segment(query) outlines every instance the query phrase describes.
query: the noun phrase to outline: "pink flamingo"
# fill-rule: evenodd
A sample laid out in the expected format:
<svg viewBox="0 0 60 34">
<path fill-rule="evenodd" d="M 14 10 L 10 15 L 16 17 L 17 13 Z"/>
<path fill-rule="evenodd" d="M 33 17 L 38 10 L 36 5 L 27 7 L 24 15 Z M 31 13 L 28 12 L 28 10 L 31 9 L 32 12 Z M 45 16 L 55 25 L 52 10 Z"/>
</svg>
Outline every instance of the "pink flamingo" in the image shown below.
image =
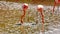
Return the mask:
<svg viewBox="0 0 60 34">
<path fill-rule="evenodd" d="M 54 12 L 55 6 L 60 3 L 60 0 L 55 0 L 54 3 L 53 11 L 52 15 Z"/>
<path fill-rule="evenodd" d="M 42 19 L 42 31 L 44 31 L 44 20 L 43 9 L 43 5 L 38 5 L 37 8 L 38 12 L 40 12 Z"/>
<path fill-rule="evenodd" d="M 26 11 L 28 8 L 28 4 L 24 3 L 22 7 L 23 9 L 23 15 L 21 17 L 21 23 L 23 23 L 23 20 L 25 16 L 26 12 Z"/>
</svg>

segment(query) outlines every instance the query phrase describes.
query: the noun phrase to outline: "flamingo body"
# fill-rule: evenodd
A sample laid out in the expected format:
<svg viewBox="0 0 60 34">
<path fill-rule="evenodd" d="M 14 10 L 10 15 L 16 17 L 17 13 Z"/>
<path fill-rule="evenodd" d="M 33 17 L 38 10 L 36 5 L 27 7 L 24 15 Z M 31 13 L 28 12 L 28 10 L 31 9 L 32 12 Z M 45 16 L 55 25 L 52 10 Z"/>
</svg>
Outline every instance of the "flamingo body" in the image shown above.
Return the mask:
<svg viewBox="0 0 60 34">
<path fill-rule="evenodd" d="M 54 10 L 56 5 L 59 4 L 60 4 L 60 0 L 55 0 L 54 2 L 53 13 L 51 14 L 54 14 Z"/>
<path fill-rule="evenodd" d="M 42 23 L 44 23 L 44 19 L 43 10 L 43 5 L 38 5 L 37 9 L 38 11 L 39 12 L 40 12 L 42 19 Z"/>
<path fill-rule="evenodd" d="M 24 3 L 22 7 L 23 9 L 23 15 L 21 17 L 21 23 L 23 23 L 23 20 L 25 16 L 26 12 L 26 11 L 28 8 L 28 4 Z"/>
<path fill-rule="evenodd" d="M 44 20 L 43 9 L 43 5 L 38 5 L 37 8 L 38 12 L 40 12 L 42 19 L 42 33 L 44 30 Z"/>
</svg>

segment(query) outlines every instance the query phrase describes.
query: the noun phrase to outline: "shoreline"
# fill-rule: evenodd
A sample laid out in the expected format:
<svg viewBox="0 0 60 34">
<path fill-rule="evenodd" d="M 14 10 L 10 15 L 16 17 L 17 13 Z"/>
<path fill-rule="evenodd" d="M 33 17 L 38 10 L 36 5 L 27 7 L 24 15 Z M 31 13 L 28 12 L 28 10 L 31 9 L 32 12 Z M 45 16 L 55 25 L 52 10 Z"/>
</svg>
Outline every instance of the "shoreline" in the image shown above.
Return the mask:
<svg viewBox="0 0 60 34">
<path fill-rule="evenodd" d="M 8 2 L 13 2 L 20 3 L 24 3 L 35 4 L 35 5 L 40 4 L 49 6 L 49 5 L 53 6 L 54 4 L 54 2 L 49 2 L 45 1 L 41 2 L 40 0 L 40 2 L 36 1 L 34 1 L 30 2 L 32 1 L 28 2 L 24 1 L 26 2 L 22 1 L 18 2 L 20 1 L 15 2 L 17 1 L 5 1 Z"/>
</svg>

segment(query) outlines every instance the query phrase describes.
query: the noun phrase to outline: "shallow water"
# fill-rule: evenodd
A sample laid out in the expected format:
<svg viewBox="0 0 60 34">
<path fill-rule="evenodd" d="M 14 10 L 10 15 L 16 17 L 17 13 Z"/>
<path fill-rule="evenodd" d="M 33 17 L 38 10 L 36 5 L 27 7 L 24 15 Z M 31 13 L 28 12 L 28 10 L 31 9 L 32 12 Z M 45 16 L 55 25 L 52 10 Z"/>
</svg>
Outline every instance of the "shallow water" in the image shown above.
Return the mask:
<svg viewBox="0 0 60 34">
<path fill-rule="evenodd" d="M 1 34 L 43 34 L 41 33 L 41 27 L 43 26 L 41 25 L 41 19 L 40 16 L 38 16 L 38 20 L 40 20 L 38 21 L 38 24 L 35 24 L 35 20 L 34 19 L 30 19 L 31 21 L 27 23 L 25 22 L 23 25 L 16 25 L 17 23 L 19 23 L 19 18 L 20 18 L 21 12 L 22 11 L 22 3 L 15 3 L 15 2 L 5 2 L 5 1 L 0 1 L 0 11 L 1 13 L 0 13 L 0 17 L 1 19 L 0 19 L 0 32 Z M 59 34 L 60 33 L 60 10 L 58 11 L 58 10 L 55 10 L 54 16 L 51 15 L 52 12 L 50 12 L 52 10 L 53 7 L 52 6 L 44 6 L 44 10 L 47 10 L 44 12 L 44 15 L 45 15 L 45 24 L 44 25 L 45 25 L 45 29 L 48 31 L 45 31 L 45 34 Z M 30 15 L 32 16 L 33 15 L 33 17 L 30 18 L 34 18 L 37 19 L 37 17 L 36 17 L 36 12 L 37 10 L 36 10 L 36 7 L 37 5 L 31 5 L 31 4 L 29 4 L 29 8 L 28 11 L 31 10 L 31 12 Z M 26 14 L 26 16 L 29 16 Z M 27 19 L 27 17 L 24 18 Z M 35 24 L 35 25 L 32 25 L 32 24 Z M 50 9 L 48 9 L 49 7 Z M 47 26 L 46 26 L 47 23 Z M 57 9 L 57 7 L 56 8 Z M 59 8 L 60 9 L 60 7 Z M 39 14 L 38 14 L 39 15 Z M 35 16 L 35 17 L 34 16 Z"/>
</svg>

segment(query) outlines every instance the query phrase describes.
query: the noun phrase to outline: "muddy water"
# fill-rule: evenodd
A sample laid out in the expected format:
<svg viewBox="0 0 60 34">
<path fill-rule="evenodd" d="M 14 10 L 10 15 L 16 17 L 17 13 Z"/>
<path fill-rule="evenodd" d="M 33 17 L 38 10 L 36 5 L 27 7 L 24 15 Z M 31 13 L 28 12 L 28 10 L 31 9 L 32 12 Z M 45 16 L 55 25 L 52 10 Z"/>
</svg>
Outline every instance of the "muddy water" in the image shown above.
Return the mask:
<svg viewBox="0 0 60 34">
<path fill-rule="evenodd" d="M 10 2 L 0 1 L 0 33 L 3 34 L 42 34 L 41 31 L 41 26 L 42 28 L 41 21 L 41 17 L 39 13 L 38 12 L 38 16 L 37 18 L 36 11 L 37 13 L 36 6 L 38 5 L 33 5 L 29 4 L 29 10 L 28 8 L 27 12 L 24 22 L 28 22 L 26 23 L 25 23 L 22 25 L 17 25 L 15 24 L 19 23 L 20 16 L 22 15 L 22 3 L 18 3 Z M 45 20 L 45 25 L 44 23 L 45 28 L 45 32 L 43 33 L 48 34 L 59 34 L 60 32 L 60 10 L 58 10 L 56 6 L 54 16 L 52 14 L 52 10 L 53 6 L 45 6 L 44 4 L 44 14 L 45 18 L 44 16 Z M 28 11 L 30 11 L 30 16 L 29 19 L 30 17 L 30 22 L 27 21 L 28 15 Z M 34 25 L 31 24 L 34 24 L 36 23 L 36 19 L 38 19 L 38 24 Z M 60 9 L 60 8 L 59 7 L 59 9 Z"/>
</svg>

